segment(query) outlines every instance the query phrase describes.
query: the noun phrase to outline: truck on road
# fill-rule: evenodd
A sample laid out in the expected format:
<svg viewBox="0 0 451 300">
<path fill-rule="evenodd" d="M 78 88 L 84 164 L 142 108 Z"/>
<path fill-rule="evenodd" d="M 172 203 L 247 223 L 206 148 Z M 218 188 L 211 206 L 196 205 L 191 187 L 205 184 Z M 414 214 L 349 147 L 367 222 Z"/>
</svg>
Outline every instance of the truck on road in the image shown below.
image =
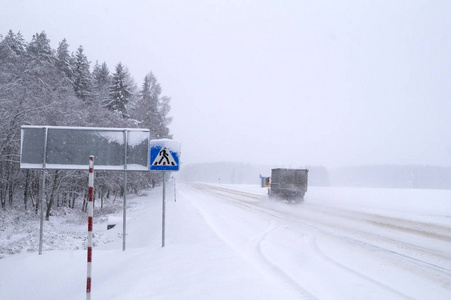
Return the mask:
<svg viewBox="0 0 451 300">
<path fill-rule="evenodd" d="M 308 169 L 293 169 L 278 168 L 272 169 L 271 176 L 271 186 L 268 193 L 270 198 L 286 200 L 289 202 L 299 203 L 304 200 L 304 196 L 307 190 L 308 180 Z"/>
</svg>

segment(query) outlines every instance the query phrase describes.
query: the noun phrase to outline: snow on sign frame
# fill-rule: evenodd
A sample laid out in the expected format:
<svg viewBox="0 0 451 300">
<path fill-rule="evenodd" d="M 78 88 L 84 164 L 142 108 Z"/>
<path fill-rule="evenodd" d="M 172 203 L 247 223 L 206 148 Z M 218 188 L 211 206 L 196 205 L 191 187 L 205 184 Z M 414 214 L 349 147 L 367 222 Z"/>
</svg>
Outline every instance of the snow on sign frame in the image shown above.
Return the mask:
<svg viewBox="0 0 451 300">
<path fill-rule="evenodd" d="M 125 128 L 66 127 L 58 126 L 21 126 L 21 135 L 20 167 L 26 169 L 45 169 L 88 170 L 87 160 L 91 154 L 96 158 L 96 170 L 129 171 L 148 171 L 149 161 L 149 150 L 150 133 L 149 129 Z"/>
<path fill-rule="evenodd" d="M 150 140 L 150 171 L 179 171 L 180 165 L 179 156 L 180 158 L 180 143 L 177 141 L 169 139 L 159 139 L 155 140 Z"/>
</svg>

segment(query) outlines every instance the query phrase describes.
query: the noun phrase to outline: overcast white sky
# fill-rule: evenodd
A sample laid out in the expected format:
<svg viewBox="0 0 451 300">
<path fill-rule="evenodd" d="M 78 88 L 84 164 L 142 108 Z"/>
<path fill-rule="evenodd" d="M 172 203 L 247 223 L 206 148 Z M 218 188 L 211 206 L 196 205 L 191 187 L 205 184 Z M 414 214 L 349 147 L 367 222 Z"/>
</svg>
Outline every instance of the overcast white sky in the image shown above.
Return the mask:
<svg viewBox="0 0 451 300">
<path fill-rule="evenodd" d="M 0 0 L 0 34 L 5 35 L 9 29 L 22 33 L 28 43 L 34 33 L 45 31 L 55 47 L 65 37 L 73 52 L 81 44 L 92 63 L 105 61 L 112 71 L 119 60 L 127 66 L 140 87 L 147 72 L 152 71 L 162 86 L 164 95 L 171 97 L 173 123 L 170 128 L 175 138 L 182 143 L 182 163 L 226 161 L 271 164 L 295 167 L 309 165 L 416 164 L 451 165 L 451 0 L 359 1 L 280 0 L 276 1 L 138 1 L 86 0 L 72 1 Z"/>
</svg>

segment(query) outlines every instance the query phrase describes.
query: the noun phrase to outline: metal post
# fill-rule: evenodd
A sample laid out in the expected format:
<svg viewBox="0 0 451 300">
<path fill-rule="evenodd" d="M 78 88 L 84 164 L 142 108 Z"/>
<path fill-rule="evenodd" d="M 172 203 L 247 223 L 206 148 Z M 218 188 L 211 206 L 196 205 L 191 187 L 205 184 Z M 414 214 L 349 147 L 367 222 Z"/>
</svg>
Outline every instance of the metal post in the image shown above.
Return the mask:
<svg viewBox="0 0 451 300">
<path fill-rule="evenodd" d="M 162 207 L 162 247 L 166 246 L 165 245 L 165 193 L 166 193 L 165 172 L 163 172 L 163 190 Z"/>
<path fill-rule="evenodd" d="M 43 254 L 42 253 L 43 239 L 43 234 L 44 214 L 45 194 L 45 174 L 46 170 L 44 168 L 42 171 L 42 181 L 41 185 L 40 202 L 40 227 L 39 246 L 39 255 Z"/>
<path fill-rule="evenodd" d="M 44 127 L 45 131 L 44 147 L 43 156 L 43 162 L 42 181 L 40 199 L 40 205 L 41 203 L 40 212 L 40 228 L 39 247 L 39 255 L 42 255 L 43 237 L 44 213 L 45 195 L 45 183 L 46 161 L 47 142 L 48 132 L 48 127 Z"/>
<path fill-rule="evenodd" d="M 89 158 L 89 183 L 88 188 L 89 186 L 88 207 L 88 230 L 87 253 L 87 276 L 86 299 L 91 300 L 91 288 L 92 266 L 92 248 L 93 244 L 92 241 L 93 219 L 93 198 L 94 176 L 94 156 L 91 155 Z"/>
<path fill-rule="evenodd" d="M 124 134 L 124 141 L 125 147 L 124 154 L 125 152 L 124 163 L 124 185 L 123 190 L 124 188 L 123 203 L 123 245 L 122 250 L 125 251 L 126 247 L 126 205 L 127 185 L 127 151 L 128 139 L 127 132 L 125 129 Z"/>
</svg>

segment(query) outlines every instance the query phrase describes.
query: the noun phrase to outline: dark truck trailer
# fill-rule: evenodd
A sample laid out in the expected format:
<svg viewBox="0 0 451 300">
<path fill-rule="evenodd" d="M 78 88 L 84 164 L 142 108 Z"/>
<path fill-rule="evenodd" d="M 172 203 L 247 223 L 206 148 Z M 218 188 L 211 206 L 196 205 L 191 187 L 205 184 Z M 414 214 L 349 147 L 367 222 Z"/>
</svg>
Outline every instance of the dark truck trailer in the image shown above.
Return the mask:
<svg viewBox="0 0 451 300">
<path fill-rule="evenodd" d="M 269 190 L 269 197 L 274 198 L 286 200 L 291 201 L 298 203 L 302 201 L 307 190 L 308 180 L 308 169 L 290 169 L 278 168 L 276 169 L 272 169 L 271 176 L 271 187 Z"/>
</svg>

